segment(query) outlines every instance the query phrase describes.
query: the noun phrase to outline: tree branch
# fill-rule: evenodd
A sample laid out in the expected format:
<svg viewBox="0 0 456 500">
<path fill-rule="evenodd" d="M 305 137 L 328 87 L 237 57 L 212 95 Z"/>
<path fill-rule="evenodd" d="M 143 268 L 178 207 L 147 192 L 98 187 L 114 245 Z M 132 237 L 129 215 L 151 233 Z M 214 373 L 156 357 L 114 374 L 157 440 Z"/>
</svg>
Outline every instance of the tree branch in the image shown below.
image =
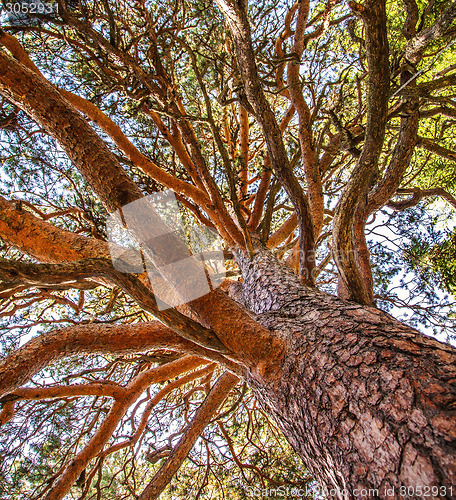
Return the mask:
<svg viewBox="0 0 456 500">
<path fill-rule="evenodd" d="M 217 336 L 231 352 L 236 352 L 245 363 L 256 366 L 260 359 L 261 370 L 268 370 L 268 360 L 271 352 L 275 353 L 274 361 L 271 365 L 277 366 L 277 360 L 283 353 L 281 342 L 266 329 L 250 317 L 244 309 L 219 290 L 214 291 L 186 305 L 197 312 L 198 318 L 211 325 Z M 19 210 L 12 204 L 0 197 L 0 233 L 8 241 L 30 255 L 47 262 L 71 261 L 98 256 L 109 259 L 108 245 L 104 242 L 81 237 L 57 228 L 50 224 L 42 221 L 27 212 Z M 152 311 L 156 309 L 156 303 L 151 291 L 135 276 L 115 272 L 111 269 L 110 278 L 128 294 L 139 300 L 139 304 L 147 310 Z M 185 317 L 172 310 L 159 311 L 159 318 L 164 322 L 166 316 L 171 322 L 177 320 L 177 325 L 186 323 Z M 232 318 L 230 322 L 224 321 L 227 314 Z M 206 330 L 200 325 L 201 331 Z"/>
<path fill-rule="evenodd" d="M 86 123 L 79 114 L 50 84 L 6 54 L 0 52 L 0 91 L 14 101 L 40 123 L 57 139 L 97 194 L 109 210 L 113 210 L 138 199 L 142 196 L 136 185 L 129 179 L 105 144 Z M 246 312 L 222 293 L 215 290 L 200 299 L 196 299 L 189 304 L 201 317 L 209 322 L 231 352 L 235 352 L 247 362 L 257 366 L 260 359 L 261 370 L 268 370 L 267 366 L 276 364 L 267 362 L 270 351 L 278 349 L 279 341 L 266 329 L 250 318 Z M 157 310 L 154 295 L 136 277 L 111 272 L 110 277 L 126 292 L 133 295 L 142 307 L 149 311 Z M 182 326 L 189 321 L 172 309 L 160 313 L 160 319 L 172 328 L 177 329 L 185 336 Z M 183 243 L 176 239 L 175 244 L 162 249 L 162 254 L 172 251 L 176 256 Z M 117 57 L 119 52 L 115 48 L 105 46 L 107 42 L 95 32 L 92 35 L 109 51 Z M 145 84 L 154 87 L 153 82 L 137 68 L 133 61 L 129 61 L 133 69 L 139 73 Z M 226 310 L 232 310 L 233 322 L 228 326 L 224 320 Z M 226 350 L 214 336 L 210 341 L 216 349 Z M 210 331 L 194 323 L 195 331 Z M 284 155 L 285 151 L 281 138 L 280 142 Z M 79 21 L 72 19 L 79 27 Z M 295 178 L 296 186 L 300 187 Z"/>
<path fill-rule="evenodd" d="M 209 205 L 210 201 L 205 192 L 198 188 L 169 174 L 154 163 L 138 150 L 128 139 L 117 124 L 113 122 L 110 118 L 91 102 L 71 92 L 57 88 L 61 95 L 65 98 L 78 110 L 87 116 L 104 131 L 109 135 L 116 145 L 127 157 L 131 161 L 139 168 L 153 179 L 177 193 L 184 195 L 196 202 L 202 205 Z M 7 47 L 15 58 L 29 69 L 47 81 L 17 40 L 16 38 L 0 30 L 0 43 Z M 182 153 L 181 148 L 176 151 Z M 187 160 L 187 156 L 183 159 Z"/>
<path fill-rule="evenodd" d="M 410 189 L 402 189 L 398 190 L 397 194 L 411 194 L 412 196 L 406 200 L 394 202 L 395 201 L 388 201 L 387 206 L 397 211 L 402 211 L 413 206 L 416 206 L 423 198 L 428 197 L 435 196 L 439 196 L 443 198 L 456 210 L 456 199 L 448 192 L 441 188 L 434 188 L 430 189 L 422 190 L 418 188 L 414 188 Z"/>
<path fill-rule="evenodd" d="M 134 298 L 143 309 L 151 313 L 170 328 L 181 336 L 200 345 L 218 352 L 233 353 L 222 344 L 211 330 L 206 328 L 172 308 L 161 311 L 157 305 L 154 293 L 147 287 L 134 274 L 125 274 L 115 270 L 110 259 L 85 259 L 65 264 L 35 264 L 0 260 L 0 278 L 6 279 L 15 284 L 40 285 L 63 283 L 89 277 L 100 277 L 109 279 Z"/>
<path fill-rule="evenodd" d="M 414 64 L 419 61 L 425 49 L 432 41 L 445 35 L 446 32 L 456 17 L 456 2 L 453 2 L 446 11 L 444 11 L 434 25 L 422 31 L 408 42 L 405 51 L 405 59 L 411 63 Z"/>
<path fill-rule="evenodd" d="M 269 238 L 267 244 L 268 248 L 272 249 L 278 246 L 296 229 L 297 225 L 297 217 L 294 211 L 286 220 Z"/>
<path fill-rule="evenodd" d="M 243 242 L 238 230 L 230 218 L 216 190 L 214 183 L 210 183 L 212 201 L 208 196 L 204 185 L 199 178 L 192 161 L 181 141 L 170 134 L 159 117 L 154 111 L 144 108 L 157 125 L 160 131 L 175 149 L 198 187 L 181 180 L 163 170 L 138 150 L 128 139 L 117 124 L 97 107 L 89 101 L 63 89 L 57 89 L 72 105 L 100 127 L 109 135 L 116 145 L 127 157 L 132 163 L 153 179 L 177 193 L 186 196 L 203 207 L 219 230 L 220 234 L 231 244 L 233 240 L 242 246 Z M 43 76 L 16 39 L 10 35 L 0 31 L 0 42 L 9 48 L 14 57 L 45 80 Z M 212 204 L 215 198 L 217 209 L 215 214 Z M 229 234 L 225 234 L 227 229 Z"/>
<path fill-rule="evenodd" d="M 304 98 L 301 84 L 300 71 L 300 61 L 306 45 L 308 35 L 304 35 L 309 11 L 309 1 L 303 1 L 299 3 L 293 47 L 293 52 L 296 56 L 295 60 L 288 62 L 287 69 L 287 80 L 290 99 L 297 112 L 299 120 L 299 138 L 303 165 L 307 183 L 308 197 L 314 231 L 314 237 L 317 238 L 323 225 L 324 206 L 321 174 L 313 145 L 312 123 L 310 110 Z M 335 2 L 331 0 L 326 4 L 324 15 L 325 20 L 322 25 L 322 31 L 329 21 L 329 15 Z"/>
<path fill-rule="evenodd" d="M 361 12 L 366 30 L 366 47 L 369 72 L 368 82 L 367 117 L 365 140 L 362 151 L 351 177 L 336 207 L 333 223 L 333 253 L 341 277 L 352 299 L 362 304 L 372 304 L 371 296 L 357 264 L 352 234 L 355 217 L 355 212 L 361 200 L 366 197 L 371 182 L 377 171 L 379 158 L 383 143 L 387 117 L 390 77 L 389 79 L 389 51 L 386 26 L 386 14 L 385 1 L 366 0 Z"/>
<path fill-rule="evenodd" d="M 124 389 L 118 383 L 106 382 L 98 382 L 87 384 L 79 384 L 59 386 L 43 387 L 31 387 L 19 388 L 0 399 L 0 404 L 4 404 L 8 401 L 13 401 L 25 399 L 30 400 L 37 400 L 61 398 L 85 396 L 92 396 L 109 397 L 117 399 L 124 394 Z"/>
<path fill-rule="evenodd" d="M 448 108 L 444 106 L 440 106 L 438 107 L 432 108 L 420 111 L 419 115 L 421 119 L 422 118 L 426 118 L 434 116 L 438 114 L 451 118 L 456 118 L 456 109 Z"/>
<path fill-rule="evenodd" d="M 60 359 L 78 354 L 92 354 L 103 353 L 115 355 L 145 352 L 151 349 L 169 349 L 202 357 L 219 362 L 228 369 L 236 372 L 243 376 L 242 368 L 231 362 L 225 362 L 224 358 L 216 353 L 205 349 L 181 337 L 160 322 L 155 322 L 126 325 L 115 325 L 95 324 L 79 325 L 43 333 L 39 336 L 31 340 L 0 362 L 0 396 L 11 392 L 24 384 L 32 377 L 50 364 Z"/>
<path fill-rule="evenodd" d="M 154 407 L 170 393 L 174 390 L 194 380 L 202 377 L 214 371 L 216 365 L 212 364 L 198 370 L 191 372 L 176 380 L 171 381 L 156 394 L 147 404 L 142 414 L 140 422 L 136 430 L 130 439 L 123 441 L 112 446 L 103 451 L 99 456 L 104 457 L 119 450 L 128 446 L 134 446 L 146 428 L 150 415 Z"/>
<path fill-rule="evenodd" d="M 176 91 L 174 84 L 166 73 L 161 62 L 154 42 L 152 42 L 152 54 L 161 86 L 155 82 L 156 76 L 144 71 L 134 58 L 111 44 L 87 22 L 82 21 L 63 8 L 60 13 L 67 23 L 83 33 L 100 47 L 135 74 L 138 79 L 165 107 L 169 107 L 179 128 L 186 147 L 200 179 L 211 200 L 212 206 L 208 206 L 208 210 L 214 209 L 220 218 L 221 224 L 214 220 L 223 234 L 223 223 L 229 229 L 228 233 L 232 233 L 235 242 L 242 241 L 242 236 L 227 212 L 217 187 L 210 173 L 194 131 L 189 121 L 185 118 L 186 114 L 181 98 Z M 152 25 L 148 26 L 153 39 L 155 35 Z M 169 99 L 169 94 L 173 95 L 173 99 Z M 149 15 L 145 10 L 144 15 Z"/>
<path fill-rule="evenodd" d="M 369 194 L 365 218 L 385 205 L 394 194 L 399 186 L 404 174 L 409 166 L 417 141 L 417 134 L 419 122 L 418 105 L 418 99 L 415 97 L 410 97 L 406 103 L 406 115 L 401 117 L 401 122 L 398 140 L 395 146 L 392 157 L 382 178 Z M 407 70 L 404 75 L 401 75 L 401 82 L 405 81 L 409 78 L 410 74 Z"/>
<path fill-rule="evenodd" d="M 434 79 L 428 82 L 424 82 L 414 86 L 407 85 L 401 90 L 397 93 L 406 96 L 414 96 L 418 97 L 420 96 L 427 97 L 430 92 L 452 86 L 456 85 L 456 73 L 450 75 L 439 78 Z"/>
<path fill-rule="evenodd" d="M 294 175 L 287 156 L 279 126 L 264 93 L 259 77 L 252 45 L 249 21 L 245 5 L 241 6 L 233 0 L 215 0 L 224 15 L 231 32 L 236 51 L 238 65 L 244 85 L 245 94 L 254 111 L 255 117 L 261 128 L 266 141 L 273 171 L 283 185 L 295 208 L 299 222 L 300 236 L 300 268 L 304 281 L 311 285 L 313 281 L 313 269 L 315 265 L 312 254 L 314 249 L 315 239 L 311 213 L 308 201 L 298 181 Z"/>
<path fill-rule="evenodd" d="M 429 139 L 421 137 L 417 137 L 417 146 L 440 156 L 451 161 L 456 161 L 456 151 L 446 148 L 440 145 Z"/>
<path fill-rule="evenodd" d="M 406 10 L 407 16 L 404 25 L 402 29 L 402 33 L 407 40 L 409 40 L 416 35 L 416 26 L 419 19 L 419 10 L 415 0 L 403 0 Z"/>
<path fill-rule="evenodd" d="M 111 437 L 118 424 L 128 409 L 147 387 L 154 383 L 166 381 L 201 365 L 205 362 L 197 357 L 188 356 L 139 374 L 126 386 L 124 396 L 119 400 L 115 401 L 104 421 L 91 438 L 85 447 L 74 456 L 56 482 L 47 493 L 43 500 L 60 500 L 70 491 L 71 487 L 88 464 L 103 448 L 106 443 Z"/>
<path fill-rule="evenodd" d="M 109 258 L 109 249 L 107 243 L 103 241 L 83 236 L 58 228 L 51 224 L 40 219 L 23 209 L 20 201 L 9 201 L 0 196 L 0 235 L 2 239 L 18 248 L 23 252 L 43 262 L 67 262 L 92 257 Z"/>
<path fill-rule="evenodd" d="M 263 212 L 266 196 L 269 189 L 271 177 L 271 165 L 269 153 L 267 153 L 265 157 L 263 166 L 264 170 L 255 198 L 254 207 L 248 225 L 250 229 L 255 230 L 259 223 Z M 295 112 L 295 108 L 292 104 L 287 110 L 280 122 L 279 128 L 282 134 L 286 130 Z"/>
<path fill-rule="evenodd" d="M 205 400 L 198 409 L 192 421 L 187 427 L 178 443 L 165 463 L 155 475 L 149 484 L 140 496 L 138 500 L 149 500 L 156 499 L 164 489 L 169 482 L 180 467 L 198 438 L 217 410 L 222 404 L 232 389 L 236 386 L 239 381 L 238 377 L 230 373 L 224 373 L 211 389 Z"/>
<path fill-rule="evenodd" d="M 60 94 L 51 84 L 4 52 L 0 52 L 0 93 L 24 111 L 39 124 L 53 137 L 57 140 L 68 156 L 72 160 L 86 180 L 107 207 L 111 211 L 142 197 L 142 193 L 137 186 L 127 175 L 120 165 L 117 159 L 102 140 L 73 107 Z"/>
</svg>

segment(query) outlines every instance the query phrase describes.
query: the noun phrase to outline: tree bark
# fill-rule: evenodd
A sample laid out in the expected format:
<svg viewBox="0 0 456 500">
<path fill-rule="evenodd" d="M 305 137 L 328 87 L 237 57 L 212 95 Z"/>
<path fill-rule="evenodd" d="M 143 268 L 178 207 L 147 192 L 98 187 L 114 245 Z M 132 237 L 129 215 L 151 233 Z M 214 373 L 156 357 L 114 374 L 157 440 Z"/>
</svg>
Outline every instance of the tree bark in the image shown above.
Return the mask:
<svg viewBox="0 0 456 500">
<path fill-rule="evenodd" d="M 6 358 L 0 362 L 0 400 L 4 395 L 14 391 L 50 364 L 63 358 L 76 355 L 95 354 L 124 355 L 128 354 L 146 352 L 151 349 L 167 349 L 215 360 L 223 365 L 226 361 L 212 351 L 206 350 L 181 337 L 160 322 L 154 321 L 147 323 L 139 323 L 127 325 L 83 324 L 46 332 L 32 339 Z M 233 364 L 225 366 L 234 370 Z M 242 377 L 242 371 L 239 367 L 238 372 Z"/>
<path fill-rule="evenodd" d="M 287 438 L 311 472 L 323 486 L 333 490 L 333 498 L 356 498 L 355 489 L 376 489 L 380 498 L 420 498 L 419 488 L 438 486 L 440 498 L 450 498 L 455 492 L 456 474 L 456 351 L 450 346 L 439 342 L 399 322 L 380 310 L 339 299 L 304 286 L 292 271 L 280 264 L 270 252 L 261 249 L 251 261 L 241 255 L 238 259 L 244 276 L 241 300 L 255 314 L 257 320 L 285 342 L 286 355 L 277 378 L 267 382 L 251 375 L 249 382 L 261 403 L 275 419 Z"/>
<path fill-rule="evenodd" d="M 262 404 L 274 418 L 315 477 L 338 498 L 357 498 L 356 489 L 373 489 L 379 498 L 453 497 L 456 486 L 456 350 L 423 335 L 377 309 L 341 300 L 308 287 L 289 269 L 282 266 L 267 249 L 260 248 L 251 260 L 242 252 L 236 256 L 243 272 L 242 301 L 255 316 L 256 321 L 219 289 L 188 304 L 200 319 L 250 372 L 245 376 Z M 42 125 L 59 143 L 108 210 L 113 211 L 143 196 L 137 186 L 125 173 L 114 155 L 60 93 L 41 78 L 1 51 L 0 56 L 0 92 Z M 365 197 L 382 148 L 389 92 L 389 69 L 385 3 L 371 0 L 362 5 L 351 2 L 359 11 L 365 10 L 369 70 L 369 111 L 363 151 L 335 216 L 335 249 L 344 257 L 351 256 L 350 240 L 354 214 L 361 197 Z M 217 0 L 233 33 L 245 94 L 265 135 L 271 164 L 294 204 L 301 235 L 301 258 L 311 277 L 315 263 L 303 257 L 312 253 L 314 240 L 311 211 L 303 191 L 290 167 L 280 128 L 264 93 L 256 66 L 245 1 Z M 98 257 L 107 256 L 105 245 L 90 240 L 55 228 L 25 212 L 14 220 L 22 209 L 0 198 L 0 232 L 3 238 L 26 253 L 46 262 L 73 261 L 93 253 Z M 136 338 L 112 338 L 110 328 L 101 329 L 106 336 L 92 339 L 84 327 L 58 338 L 44 335 L 13 355 L 0 368 L 8 391 L 17 384 L 10 368 L 21 369 L 20 383 L 41 367 L 69 352 L 121 352 L 137 349 L 137 340 L 145 331 L 138 331 Z M 91 452 L 71 464 L 57 487 L 63 496 L 93 455 L 103 448 L 103 441 L 124 413 L 128 400 L 116 406 L 104 429 L 90 441 Z M 225 212 L 187 120 L 181 122 L 181 134 L 197 172 L 222 217 Z M 456 10 L 453 5 L 435 26 L 411 40 L 406 50 L 416 59 L 423 47 L 438 36 Z M 125 276 L 120 284 L 146 310 L 153 310 L 150 291 L 136 278 Z M 180 339 L 158 326 L 156 343 L 147 335 L 140 347 L 163 345 L 193 352 L 192 342 Z M 117 145 L 144 167 L 145 158 L 138 157 L 111 123 L 105 123 Z M 121 58 L 153 93 L 154 84 L 128 56 Z M 123 56 L 92 29 L 91 36 L 113 56 Z M 185 186 L 179 182 L 176 191 L 197 199 L 201 188 Z M 172 323 L 182 336 L 188 335 L 189 323 L 182 324 L 182 317 L 174 314 Z M 396 150 L 398 160 L 411 154 L 415 139 L 410 136 L 410 149 Z M 370 297 L 357 296 L 357 277 L 351 279 L 358 302 L 370 303 Z M 202 348 L 207 357 L 218 362 L 222 354 Z M 148 174 L 166 184 L 149 163 Z M 68 18 L 85 33 L 84 22 Z M 45 359 L 32 360 L 32 354 L 43 352 Z M 352 260 L 341 266 L 349 275 Z M 424 488 L 441 487 L 436 495 Z M 13 411 L 9 406 L 0 421 Z"/>
</svg>

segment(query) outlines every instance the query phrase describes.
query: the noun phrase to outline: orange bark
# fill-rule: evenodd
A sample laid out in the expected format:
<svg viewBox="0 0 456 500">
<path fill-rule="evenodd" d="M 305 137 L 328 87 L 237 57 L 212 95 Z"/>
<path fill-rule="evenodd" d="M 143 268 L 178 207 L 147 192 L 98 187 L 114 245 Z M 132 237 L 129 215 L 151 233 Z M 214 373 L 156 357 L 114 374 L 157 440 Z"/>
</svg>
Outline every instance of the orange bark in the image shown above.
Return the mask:
<svg viewBox="0 0 456 500">
<path fill-rule="evenodd" d="M 189 155 L 182 141 L 180 134 L 177 129 L 175 134 L 172 134 L 168 128 L 164 124 L 159 114 L 152 109 L 145 107 L 142 108 L 145 113 L 151 117 L 160 132 L 163 136 L 170 144 L 180 160 L 195 183 L 201 190 L 205 192 L 204 186 L 199 177 L 192 160 Z"/>
<path fill-rule="evenodd" d="M 63 89 L 59 89 L 60 93 L 77 109 L 86 115 L 103 130 L 110 136 L 116 145 L 127 157 L 131 161 L 139 168 L 153 179 L 175 192 L 186 196 L 202 206 L 210 204 L 209 198 L 203 190 L 177 178 L 162 169 L 138 150 L 128 139 L 117 124 L 116 124 L 96 106 L 87 100 Z"/>
<path fill-rule="evenodd" d="M 25 253 L 43 262 L 69 262 L 85 258 L 102 257 L 109 258 L 109 249 L 106 242 L 86 237 L 58 228 L 53 225 L 38 218 L 29 212 L 22 209 L 20 202 L 10 202 L 0 196 L 0 234 L 5 241 L 15 246 Z"/>
<path fill-rule="evenodd" d="M 95 354 L 99 353 L 114 354 L 127 354 L 145 352 L 152 349 L 169 349 L 184 353 L 194 354 L 212 360 L 223 363 L 223 359 L 215 353 L 200 347 L 182 338 L 160 322 L 154 322 L 129 325 L 114 325 L 92 324 L 75 326 L 44 333 L 26 343 L 0 363 L 0 397 L 15 390 L 48 365 L 62 358 L 77 354 Z M 233 363 L 228 362 L 225 366 L 229 369 L 235 370 L 242 375 L 242 369 Z"/>
<path fill-rule="evenodd" d="M 228 373 L 224 373 L 212 388 L 205 400 L 198 409 L 195 416 L 186 429 L 183 435 L 169 457 L 140 496 L 138 500 L 152 500 L 157 498 L 169 482 L 182 463 L 185 459 L 206 425 L 208 424 L 217 410 L 224 401 L 233 387 L 240 381 L 235 375 Z"/>
<path fill-rule="evenodd" d="M 278 58 L 284 58 L 285 54 L 283 48 L 283 44 L 286 39 L 290 38 L 293 34 L 291 27 L 291 23 L 300 3 L 296 2 L 292 6 L 287 13 L 284 20 L 285 29 L 276 40 L 275 47 L 276 54 Z M 283 79 L 284 70 L 287 63 L 283 62 L 278 66 L 275 75 L 275 79 L 277 87 L 281 92 L 283 96 L 290 98 L 288 88 L 285 87 Z"/>
<path fill-rule="evenodd" d="M 268 359 L 270 352 L 276 352 L 279 359 L 281 350 L 278 339 L 273 340 L 271 333 L 255 321 L 235 302 L 230 299 L 222 292 L 217 290 L 186 305 L 194 310 L 203 323 L 210 326 L 224 344 L 248 364 L 256 366 Z M 108 256 L 108 248 L 106 243 L 77 236 L 72 233 L 58 229 L 28 213 L 22 214 L 28 224 L 22 224 L 17 211 L 12 208 L 11 204 L 5 201 L 6 210 L 0 213 L 0 230 L 4 230 L 9 242 L 25 251 L 29 254 L 43 261 L 52 262 L 77 260 L 95 256 L 89 253 L 93 249 L 103 256 Z M 128 293 L 133 293 L 139 297 L 134 283 L 129 281 L 126 274 L 123 285 Z M 142 305 L 147 308 L 146 301 L 148 294 L 140 294 Z M 232 320 L 226 323 L 225 318 L 228 310 Z M 261 364 L 261 370 L 267 370 L 266 366 Z M 6 222 L 5 227 L 1 226 L 1 222 Z M 24 246 L 24 239 L 28 244 Z M 21 231 L 16 230 L 18 225 Z M 275 359 L 272 364 L 276 363 Z"/>
<path fill-rule="evenodd" d="M 129 439 L 116 444 L 108 448 L 98 455 L 103 457 L 115 452 L 128 446 L 134 446 L 146 428 L 150 415 L 154 407 L 169 394 L 175 389 L 180 387 L 198 378 L 200 378 L 214 371 L 216 365 L 212 364 L 190 373 L 170 382 L 157 393 L 147 404 L 142 414 L 140 423 L 132 437 Z"/>
<path fill-rule="evenodd" d="M 275 248 L 285 241 L 290 234 L 296 229 L 298 223 L 297 216 L 294 211 L 290 216 L 270 237 L 268 241 L 268 248 Z"/>
<path fill-rule="evenodd" d="M 84 175 L 89 183 L 108 209 L 113 210 L 142 196 L 139 189 L 126 175 L 108 148 L 79 115 L 60 95 L 53 87 L 40 76 L 24 67 L 5 54 L 0 54 L 0 80 L 3 86 L 0 90 L 14 100 L 37 121 L 43 124 L 59 142 Z M 257 367 L 261 365 L 261 371 L 268 370 L 261 363 L 266 363 L 271 349 L 276 350 L 279 344 L 267 330 L 251 319 L 238 305 L 216 290 L 204 297 L 193 301 L 191 306 L 206 324 L 210 324 L 227 346 L 235 349 L 234 353 L 243 358 L 247 363 Z M 228 214 L 226 209 L 199 149 L 193 129 L 183 120 L 180 124 L 182 134 L 198 172 L 210 196 L 221 222 L 240 248 L 245 248 L 244 238 Z M 229 325 L 223 320 L 224 314 L 228 309 L 233 315 L 233 323 Z M 129 293 L 133 290 L 126 278 L 123 283 Z M 182 112 L 180 100 L 176 98 L 176 104 Z M 43 92 L 49 99 L 42 100 Z M 140 300 L 142 307 L 147 303 Z"/>
<path fill-rule="evenodd" d="M 95 123 L 110 136 L 117 146 L 137 167 L 141 169 L 152 178 L 175 192 L 188 196 L 195 201 L 205 204 L 208 200 L 204 192 L 185 182 L 177 179 L 163 170 L 141 153 L 128 139 L 117 124 L 116 124 L 104 113 L 96 106 L 89 101 L 77 95 L 62 89 L 57 89 L 76 109 L 85 114 Z M 16 38 L 4 32 L 0 32 L 0 43 L 9 49 L 13 56 L 26 67 L 47 81 L 28 55 Z"/>
<path fill-rule="evenodd" d="M 15 406 L 14 401 L 9 401 L 5 403 L 4 402 L 2 410 L 0 413 L 0 426 L 4 425 L 5 424 L 11 420 L 14 416 L 15 412 Z"/>
<path fill-rule="evenodd" d="M 284 353 L 284 343 L 256 321 L 236 302 L 231 299 L 221 290 L 217 289 L 212 292 L 188 304 L 213 328 L 222 343 L 229 349 L 236 353 L 243 362 L 252 369 L 253 375 L 274 378 L 279 367 Z M 230 317 L 230 321 L 225 320 Z"/>
<path fill-rule="evenodd" d="M 269 158 L 270 157 L 266 156 L 264 165 L 265 169 L 261 177 L 260 184 L 256 193 L 254 205 L 248 225 L 249 229 L 254 230 L 256 229 L 260 221 L 263 212 L 264 204 L 267 194 L 269 189 L 272 172 L 270 169 L 270 163 Z"/>
<path fill-rule="evenodd" d="M 162 382 L 168 380 L 188 371 L 196 368 L 201 365 L 205 361 L 195 357 L 187 356 L 159 367 L 151 369 L 136 376 L 125 388 L 125 393 L 121 399 L 115 401 L 104 421 L 91 438 L 85 447 L 77 453 L 67 467 L 59 477 L 57 481 L 50 489 L 45 496 L 45 500 L 60 500 L 70 491 L 71 487 L 77 479 L 81 473 L 87 466 L 91 459 L 101 452 L 104 446 L 111 436 L 121 419 L 128 409 L 147 387 L 154 383 Z"/>
</svg>

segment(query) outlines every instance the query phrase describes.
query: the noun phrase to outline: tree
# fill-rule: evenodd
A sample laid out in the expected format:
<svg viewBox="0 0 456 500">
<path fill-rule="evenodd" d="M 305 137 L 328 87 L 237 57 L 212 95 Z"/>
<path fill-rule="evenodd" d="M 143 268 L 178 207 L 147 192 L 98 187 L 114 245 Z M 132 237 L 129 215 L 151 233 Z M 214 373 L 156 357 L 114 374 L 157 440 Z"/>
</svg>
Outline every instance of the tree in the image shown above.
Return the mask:
<svg viewBox="0 0 456 500">
<path fill-rule="evenodd" d="M 121 470 L 129 497 L 156 498 L 171 480 L 207 425 L 207 434 L 199 441 L 206 463 L 205 485 L 211 472 L 211 445 L 219 446 L 218 457 L 229 454 L 244 473 L 251 469 L 265 485 L 287 485 L 265 471 L 261 432 L 270 437 L 274 425 L 265 416 L 252 418 L 252 407 L 240 405 L 239 381 L 244 380 L 265 413 L 273 418 L 312 476 L 336 498 L 355 498 L 361 491 L 383 498 L 452 497 L 456 483 L 456 354 L 454 348 L 423 334 L 377 307 L 387 307 L 394 273 L 382 259 L 391 249 L 386 242 L 368 242 L 370 218 L 378 215 L 381 227 L 393 227 L 381 212 L 386 205 L 400 214 L 417 206 L 427 214 L 436 195 L 444 200 L 447 216 L 456 205 L 453 178 L 447 179 L 454 162 L 454 67 L 451 60 L 456 4 L 446 1 L 435 3 L 374 1 L 283 4 L 279 1 L 248 5 L 245 1 L 217 0 L 214 5 L 201 2 L 81 2 L 77 5 L 58 2 L 58 12 L 38 14 L 32 19 L 11 15 L 0 34 L 0 89 L 2 104 L 4 195 L 0 199 L 0 234 L 4 245 L 0 271 L 2 308 L 7 354 L 1 364 L 1 420 L 19 449 L 26 439 L 40 450 L 33 464 L 18 458 L 11 466 L 23 492 L 37 488 L 33 496 L 56 500 L 72 493 L 117 496 L 110 488 Z M 146 273 L 121 271 L 111 259 L 106 230 L 107 215 L 165 188 L 175 193 L 188 224 L 209 228 L 223 239 L 230 277 L 219 288 L 172 308 L 160 308 Z M 156 404 L 164 404 L 162 420 L 193 417 L 166 446 L 153 446 L 148 455 L 153 474 L 136 460 L 144 436 L 160 434 L 160 420 L 148 423 Z M 146 255 L 157 267 L 183 257 L 187 247 L 172 236 Z M 238 428 L 243 424 L 231 415 L 240 406 L 256 431 L 249 444 L 260 453 L 240 460 Z M 432 271 L 435 280 L 454 266 L 440 259 Z M 441 234 L 432 251 L 447 250 L 452 234 Z M 417 235 L 404 259 L 414 271 L 413 248 L 425 241 Z M 43 414 L 50 427 L 41 445 L 32 434 L 43 427 Z M 198 409 L 190 406 L 196 391 L 206 394 Z M 425 293 L 434 310 L 439 298 L 434 289 Z M 21 329 L 36 336 L 19 347 Z M 375 245 L 384 251 L 376 261 L 368 256 Z M 400 230 L 412 232 L 418 221 L 410 219 Z M 445 322 L 455 319 L 450 303 Z M 72 424 L 78 415 L 85 415 L 82 425 Z M 302 473 L 299 486 L 309 480 Z"/>
</svg>

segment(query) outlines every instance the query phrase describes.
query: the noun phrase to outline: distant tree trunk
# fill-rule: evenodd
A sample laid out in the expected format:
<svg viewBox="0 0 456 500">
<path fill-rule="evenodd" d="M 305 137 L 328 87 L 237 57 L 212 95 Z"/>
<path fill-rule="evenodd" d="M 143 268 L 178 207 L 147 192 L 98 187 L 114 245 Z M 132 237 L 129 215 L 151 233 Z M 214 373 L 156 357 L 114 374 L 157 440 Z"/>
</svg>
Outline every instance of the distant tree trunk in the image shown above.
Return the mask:
<svg viewBox="0 0 456 500">
<path fill-rule="evenodd" d="M 439 342 L 399 322 L 380 310 L 341 300 L 304 286 L 293 272 L 279 263 L 271 253 L 263 249 L 250 261 L 241 255 L 238 259 L 244 278 L 240 300 L 257 315 L 256 319 L 285 341 L 287 349 L 285 360 L 278 376 L 268 381 L 252 377 L 249 381 L 261 403 L 275 419 L 289 441 L 322 486 L 331 489 L 332 498 L 360 498 L 354 490 L 375 489 L 369 496 L 384 498 L 454 498 L 456 493 L 456 351 L 450 346 Z"/>
</svg>

